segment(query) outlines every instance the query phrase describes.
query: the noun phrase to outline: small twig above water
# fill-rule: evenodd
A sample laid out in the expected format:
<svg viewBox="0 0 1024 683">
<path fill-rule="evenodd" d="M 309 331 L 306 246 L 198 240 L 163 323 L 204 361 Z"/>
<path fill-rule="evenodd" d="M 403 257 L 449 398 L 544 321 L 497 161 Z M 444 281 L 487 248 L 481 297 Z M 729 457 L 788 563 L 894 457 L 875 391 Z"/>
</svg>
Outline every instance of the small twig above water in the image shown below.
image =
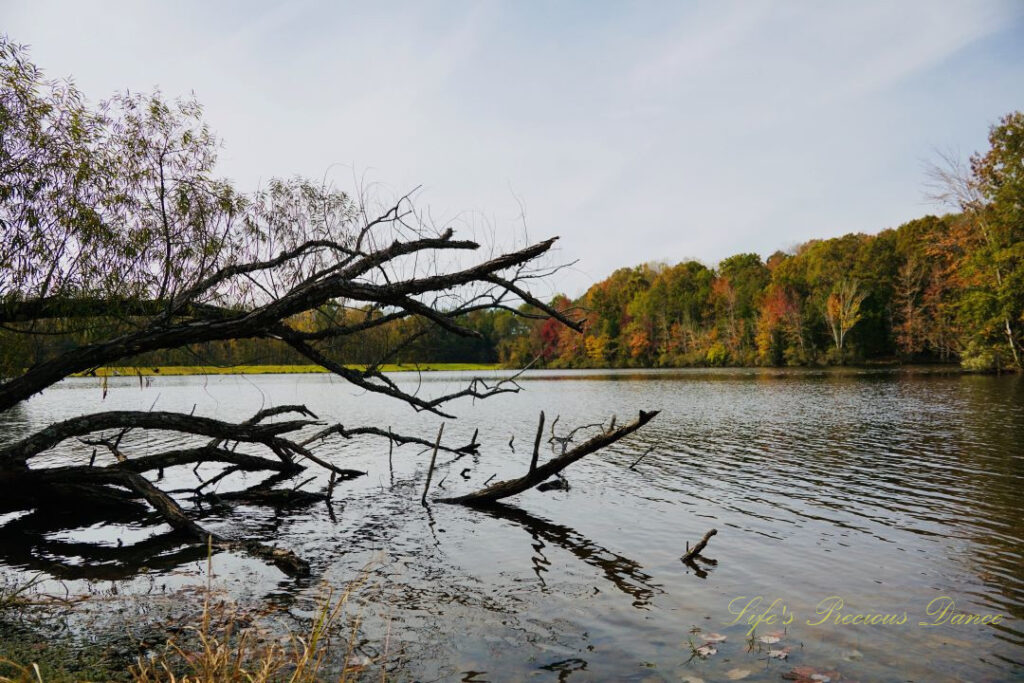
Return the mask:
<svg viewBox="0 0 1024 683">
<path fill-rule="evenodd" d="M 444 423 L 441 423 L 433 451 L 428 472 L 424 491 L 421 499 L 421 503 L 423 506 L 427 506 L 427 500 L 426 498 L 429 491 L 431 481 L 435 466 L 437 453 L 439 448 L 444 428 Z"/>
<path fill-rule="evenodd" d="M 655 448 L 653 446 L 649 448 L 629 466 L 629 469 L 635 470 L 637 464 L 638 464 Z"/>
<path fill-rule="evenodd" d="M 691 549 L 688 541 L 687 544 L 687 550 L 681 559 L 684 562 L 691 562 L 703 551 L 711 537 L 717 534 L 717 529 L 710 529 Z"/>
</svg>

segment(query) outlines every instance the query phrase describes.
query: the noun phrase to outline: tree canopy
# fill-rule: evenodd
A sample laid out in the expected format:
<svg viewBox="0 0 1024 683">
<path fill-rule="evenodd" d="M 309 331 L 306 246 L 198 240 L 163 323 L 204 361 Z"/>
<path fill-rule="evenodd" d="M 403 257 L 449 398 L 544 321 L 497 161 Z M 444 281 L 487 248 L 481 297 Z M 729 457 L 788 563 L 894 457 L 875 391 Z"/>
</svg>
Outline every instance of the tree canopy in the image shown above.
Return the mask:
<svg viewBox="0 0 1024 683">
<path fill-rule="evenodd" d="M 557 341 L 543 322 L 532 323 L 498 341 L 502 358 L 512 363 L 541 354 L 549 364 L 564 367 L 666 367 L 690 365 L 798 365 L 883 360 L 918 361 L 960 361 L 967 367 L 980 370 L 1021 369 L 1024 355 L 1024 114 L 1014 111 L 990 129 L 988 152 L 975 154 L 966 165 L 953 160 L 934 171 L 936 198 L 945 201 L 955 212 L 941 216 L 926 216 L 875 234 L 855 234 L 806 242 L 789 253 L 776 251 L 765 263 L 757 254 L 739 254 L 725 259 L 714 268 L 693 261 L 671 266 L 661 264 L 619 269 L 572 302 L 586 317 L 584 337 L 559 332 Z"/>
</svg>

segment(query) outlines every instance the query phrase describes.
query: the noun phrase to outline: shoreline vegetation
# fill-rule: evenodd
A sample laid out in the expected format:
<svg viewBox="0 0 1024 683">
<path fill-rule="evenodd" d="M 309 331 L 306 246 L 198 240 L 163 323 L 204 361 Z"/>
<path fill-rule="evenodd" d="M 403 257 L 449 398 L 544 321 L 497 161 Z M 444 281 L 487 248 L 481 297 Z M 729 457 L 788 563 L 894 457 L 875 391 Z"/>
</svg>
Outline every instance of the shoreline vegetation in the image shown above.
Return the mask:
<svg viewBox="0 0 1024 683">
<path fill-rule="evenodd" d="M 102 367 L 88 372 L 74 373 L 72 377 L 130 377 L 228 375 L 297 374 L 332 374 L 322 366 L 291 364 L 241 364 L 239 365 L 176 365 L 154 366 L 124 366 Z M 376 369 L 387 373 L 408 372 L 483 371 L 490 371 L 504 369 L 500 364 L 444 362 L 446 363 L 410 363 L 381 365 Z M 369 366 L 363 365 L 345 365 L 349 369 L 364 371 Z"/>
<path fill-rule="evenodd" d="M 205 582 L 187 585 L 166 596 L 155 612 L 161 614 L 136 633 L 126 632 L 122 625 L 94 616 L 87 619 L 88 627 L 60 630 L 51 628 L 60 611 L 72 604 L 65 598 L 38 591 L 39 576 L 19 584 L 0 580 L 0 683 L 57 683 L 94 680 L 157 683 L 215 681 L 261 683 L 286 680 L 292 683 L 313 683 L 320 680 L 357 681 L 379 673 L 381 680 L 387 680 L 386 666 L 400 663 L 400 653 L 383 652 L 372 658 L 363 653 L 360 627 L 363 610 L 373 604 L 375 591 L 369 564 L 347 583 L 336 587 L 324 582 L 310 595 L 313 600 L 311 615 L 284 626 L 272 619 L 275 610 L 234 600 L 224 588 L 214 586 L 213 549 L 208 545 Z M 115 596 L 76 596 L 75 601 L 109 601 L 111 606 L 118 604 Z"/>
<path fill-rule="evenodd" d="M 117 361 L 142 369 L 129 374 L 202 374 L 321 372 L 308 364 L 320 360 L 355 370 L 481 370 L 531 367 L 557 369 L 724 367 L 823 367 L 880 363 L 909 364 L 957 363 L 974 372 L 1024 371 L 1024 172 L 1024 112 L 1011 112 L 989 129 L 989 150 L 971 156 L 969 166 L 931 169 L 937 195 L 952 213 L 923 216 L 872 234 L 860 232 L 810 241 L 771 254 L 737 253 L 713 265 L 696 260 L 650 262 L 618 269 L 573 299 L 559 293 L 548 300 L 514 298 L 493 307 L 479 305 L 441 309 L 427 324 L 388 301 L 363 302 L 328 300 L 285 317 L 290 340 L 273 335 L 195 338 L 194 343 L 147 348 Z M 131 334 L 152 311 L 153 302 L 129 293 L 97 300 L 87 293 L 70 296 L 12 292 L 0 305 L 0 376 L 53 361 L 100 338 Z M 183 320 L 195 314 L 207 324 L 217 316 L 236 317 L 245 311 L 239 300 L 224 305 L 181 312 Z M 336 339 L 336 330 L 358 331 L 358 345 Z M 317 340 L 312 359 L 302 339 Z"/>
<path fill-rule="evenodd" d="M 325 301 L 285 317 L 289 341 L 273 335 L 195 338 L 194 343 L 147 348 L 117 361 L 159 374 L 244 374 L 326 371 L 303 369 L 319 359 L 351 369 L 408 370 L 482 370 L 531 366 L 541 368 L 821 367 L 883 363 L 959 363 L 971 371 L 1024 371 L 1024 186 L 1024 112 L 1012 112 L 989 130 L 990 150 L 971 156 L 969 168 L 932 169 L 938 195 L 953 212 L 942 215 L 927 215 L 869 234 L 860 232 L 806 242 L 764 258 L 759 253 L 737 253 L 713 265 L 696 260 L 650 262 L 618 269 L 573 299 L 559 293 L 548 301 L 512 299 L 499 305 L 446 308 L 427 324 L 388 302 Z M 154 303 L 129 293 L 96 300 L 89 292 L 72 296 L 12 292 L 0 305 L 0 375 L 53 361 L 100 338 L 131 334 L 152 311 Z M 182 320 L 193 314 L 208 323 L 218 316 L 235 317 L 245 311 L 240 301 L 182 312 Z M 358 345 L 335 339 L 337 330 L 358 331 Z M 319 343 L 311 359 L 305 338 Z M 411 359 L 432 359 L 417 365 Z"/>
<path fill-rule="evenodd" d="M 839 366 L 833 365 L 774 366 L 742 365 L 711 366 L 703 365 L 684 365 L 669 367 L 632 367 L 598 366 L 582 368 L 543 367 L 534 369 L 560 371 L 641 371 L 704 370 L 727 371 L 755 370 L 770 374 L 793 372 L 826 372 L 830 374 L 855 374 L 867 371 L 879 371 L 906 374 L 996 374 L 995 370 L 970 368 L 957 363 L 904 363 L 897 360 L 877 360 Z M 313 365 L 262 364 L 214 366 L 205 365 L 183 366 L 126 366 L 102 367 L 90 372 L 76 373 L 71 377 L 80 378 L 92 377 L 99 378 L 174 377 L 191 376 L 230 375 L 332 374 L 322 367 Z M 378 367 L 381 372 L 391 373 L 444 372 L 487 372 L 518 371 L 523 368 L 497 363 L 460 363 L 456 362 L 434 363 L 418 363 L 388 364 Z M 362 371 L 366 369 L 366 365 L 347 365 L 350 369 Z"/>
</svg>

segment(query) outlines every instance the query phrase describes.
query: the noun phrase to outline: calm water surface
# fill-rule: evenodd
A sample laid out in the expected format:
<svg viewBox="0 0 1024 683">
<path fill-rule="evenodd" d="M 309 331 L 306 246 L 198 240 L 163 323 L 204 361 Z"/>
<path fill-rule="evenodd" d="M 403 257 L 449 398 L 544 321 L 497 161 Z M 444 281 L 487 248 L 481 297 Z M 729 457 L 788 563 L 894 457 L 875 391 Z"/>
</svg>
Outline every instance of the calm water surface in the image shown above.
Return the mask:
<svg viewBox="0 0 1024 683">
<path fill-rule="evenodd" d="M 663 411 L 648 427 L 619 445 L 568 468 L 569 491 L 529 492 L 508 501 L 516 507 L 492 512 L 418 503 L 430 455 L 411 445 L 395 450 L 391 472 L 386 441 L 329 441 L 317 451 L 340 465 L 368 471 L 368 476 L 338 486 L 332 511 L 323 504 L 287 512 L 243 507 L 233 515 L 211 512 L 203 522 L 227 536 L 256 535 L 294 549 L 314 564 L 314 579 L 296 582 L 253 560 L 221 554 L 214 561 L 221 582 L 238 597 L 271 600 L 297 616 L 307 613 L 320 577 L 341 585 L 370 563 L 373 599 L 363 610 L 366 655 L 378 655 L 387 642 L 389 660 L 420 680 L 730 680 L 776 680 L 800 665 L 842 673 L 843 680 L 1002 681 L 1024 676 L 1024 382 L 1018 377 L 735 371 L 644 372 L 532 372 L 522 381 L 523 393 L 455 405 L 459 420 L 447 422 L 444 433 L 458 446 L 480 427 L 481 455 L 462 459 L 435 476 L 444 495 L 479 488 L 487 478 L 519 476 L 528 462 L 539 409 L 560 418 L 555 432 L 617 416 L 621 424 L 641 409 Z M 116 381 L 104 400 L 97 379 L 66 381 L 3 418 L 3 440 L 84 410 L 120 408 L 182 410 L 224 419 L 244 419 L 262 407 L 303 402 L 326 421 L 352 426 L 371 424 L 432 439 L 441 421 L 321 375 L 155 379 L 145 388 L 136 379 Z M 0 534 L 7 573 L 48 567 L 72 591 L 136 593 L 141 607 L 125 621 L 147 619 L 146 596 L 204 560 L 163 527 L 105 526 L 84 516 L 80 528 L 30 537 L 15 519 Z M 776 645 L 748 644 L 748 623 L 732 623 L 743 606 L 757 597 L 790 624 L 758 625 L 754 637 L 784 630 Z M 997 625 L 920 625 L 945 597 L 961 612 L 1003 616 Z M 469 375 L 439 373 L 395 378 L 428 396 L 452 389 Z M 678 558 L 711 527 L 719 530 L 704 553 L 718 562 L 690 568 Z M 906 614 L 904 624 L 836 624 L 837 615 Z M 710 658 L 692 657 L 710 631 L 727 636 Z M 821 602 L 833 596 L 844 604 L 819 625 Z M 196 481 L 189 470 L 168 473 L 168 488 Z M 131 560 L 115 542 L 149 551 L 150 559 Z M 149 436 L 134 452 L 181 440 Z M 240 475 L 222 482 L 222 492 L 251 482 Z M 69 447 L 49 461 L 89 457 Z M 787 661 L 770 658 L 768 649 L 790 648 Z M 144 577 L 124 578 L 125 571 L 146 564 Z M 305 486 L 319 491 L 322 478 Z"/>
</svg>

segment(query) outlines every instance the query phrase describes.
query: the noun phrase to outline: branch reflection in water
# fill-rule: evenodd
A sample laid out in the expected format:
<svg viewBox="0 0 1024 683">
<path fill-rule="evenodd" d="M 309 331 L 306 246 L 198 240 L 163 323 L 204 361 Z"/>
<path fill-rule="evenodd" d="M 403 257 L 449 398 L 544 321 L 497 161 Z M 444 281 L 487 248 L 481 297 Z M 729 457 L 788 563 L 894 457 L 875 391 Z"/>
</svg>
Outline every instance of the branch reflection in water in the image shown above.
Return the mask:
<svg viewBox="0 0 1024 683">
<path fill-rule="evenodd" d="M 543 585 L 546 568 L 550 563 L 543 553 L 545 541 L 568 551 L 585 563 L 601 570 L 606 578 L 617 588 L 633 598 L 633 607 L 648 608 L 654 595 L 663 592 L 661 586 L 655 583 L 638 562 L 613 552 L 582 535 L 570 527 L 547 520 L 512 506 L 501 504 L 478 509 L 483 513 L 518 524 L 530 533 L 535 542 L 533 546 L 537 554 L 533 558 L 534 570 Z"/>
</svg>

